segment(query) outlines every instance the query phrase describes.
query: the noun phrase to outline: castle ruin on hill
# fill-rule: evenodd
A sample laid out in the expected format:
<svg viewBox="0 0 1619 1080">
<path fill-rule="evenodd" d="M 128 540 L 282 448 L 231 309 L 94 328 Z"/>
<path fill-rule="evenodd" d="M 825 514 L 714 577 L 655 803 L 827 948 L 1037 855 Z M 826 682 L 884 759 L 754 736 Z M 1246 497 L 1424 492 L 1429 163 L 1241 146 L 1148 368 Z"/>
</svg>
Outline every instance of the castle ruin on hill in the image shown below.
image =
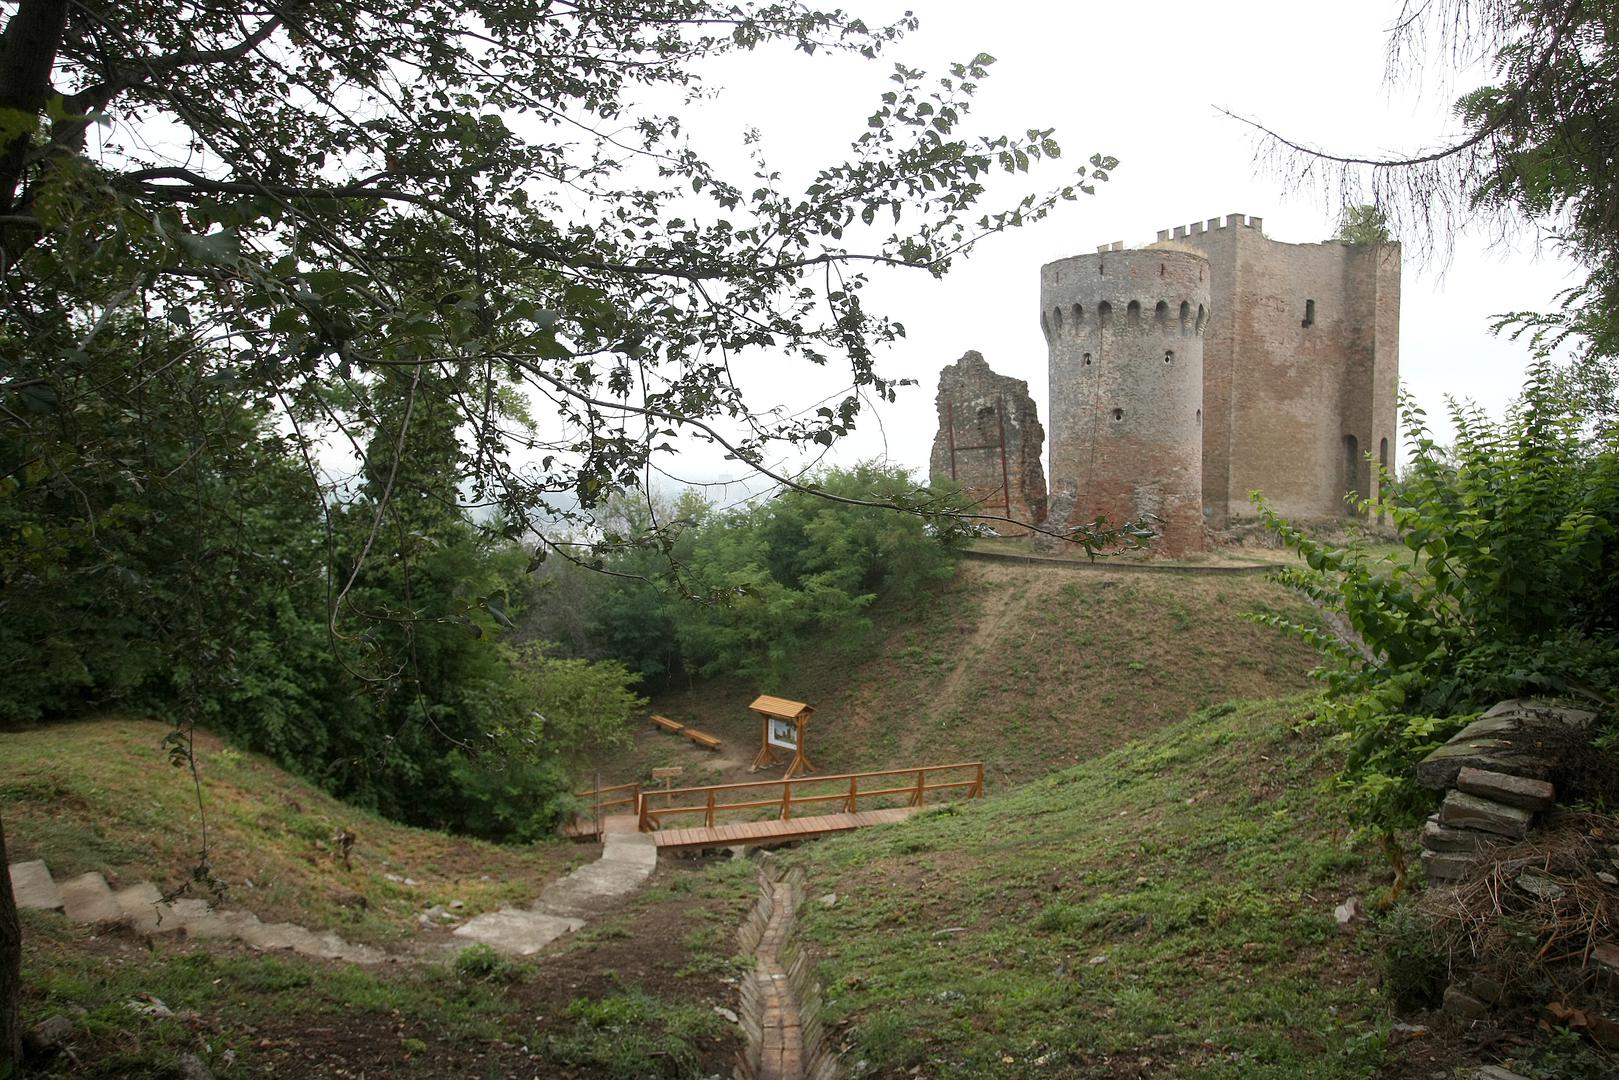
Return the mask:
<svg viewBox="0 0 1619 1080">
<path fill-rule="evenodd" d="M 1260 218 L 1235 214 L 1159 232 L 1155 244 L 1127 251 L 1120 242 L 1045 265 L 1040 270 L 1041 325 L 1048 343 L 1050 451 L 1049 492 L 1039 470 L 1039 423 L 1031 400 L 1009 426 L 1010 409 L 1005 384 L 1027 385 L 995 375 L 975 352 L 940 375 L 940 426 L 930 470 L 934 480 L 954 479 L 984 511 L 1053 528 L 1087 523 L 1103 515 L 1113 525 L 1144 516 L 1155 519 L 1166 553 L 1201 549 L 1209 532 L 1253 516 L 1248 492 L 1259 489 L 1284 516 L 1308 521 L 1353 513 L 1353 502 L 1377 494 L 1378 464 L 1389 466 L 1395 436 L 1401 255 L 1397 244 L 1285 244 L 1264 236 Z M 983 426 L 996 416 L 1005 433 Z"/>
</svg>

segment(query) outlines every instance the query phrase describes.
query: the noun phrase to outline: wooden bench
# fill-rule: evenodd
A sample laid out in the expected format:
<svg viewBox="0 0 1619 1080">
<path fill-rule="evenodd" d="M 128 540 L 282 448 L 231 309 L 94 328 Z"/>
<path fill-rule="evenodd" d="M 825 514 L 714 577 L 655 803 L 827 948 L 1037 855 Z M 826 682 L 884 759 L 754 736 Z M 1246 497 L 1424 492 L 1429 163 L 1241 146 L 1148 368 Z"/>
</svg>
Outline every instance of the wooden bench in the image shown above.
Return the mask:
<svg viewBox="0 0 1619 1080">
<path fill-rule="evenodd" d="M 691 727 L 686 727 L 680 732 L 695 743 L 713 751 L 721 750 L 721 739 Z"/>
<path fill-rule="evenodd" d="M 689 727 L 660 714 L 650 714 L 652 725 L 670 733 L 682 735 L 699 745 L 713 751 L 721 750 L 722 742 L 718 738 L 694 728 Z"/>
</svg>

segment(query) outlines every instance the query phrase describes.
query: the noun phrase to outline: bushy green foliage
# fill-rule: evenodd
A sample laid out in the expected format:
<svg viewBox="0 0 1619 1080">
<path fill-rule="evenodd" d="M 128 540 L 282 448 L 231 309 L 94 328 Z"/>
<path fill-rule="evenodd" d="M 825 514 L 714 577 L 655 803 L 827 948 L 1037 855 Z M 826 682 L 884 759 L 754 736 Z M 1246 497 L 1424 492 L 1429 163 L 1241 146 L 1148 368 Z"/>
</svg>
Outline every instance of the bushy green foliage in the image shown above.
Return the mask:
<svg viewBox="0 0 1619 1080">
<path fill-rule="evenodd" d="M 12 725 L 105 702 L 146 708 L 185 699 L 203 719 L 241 721 L 271 753 L 316 737 L 307 718 L 342 710 L 341 701 L 324 693 L 336 669 L 325 645 L 318 508 L 287 439 L 271 429 L 264 406 L 212 375 L 205 350 L 165 323 L 140 328 L 115 318 L 71 357 L 16 357 L 4 405 L 28 422 L 7 425 L 0 437 L 0 648 L 0 725 Z M 48 367 L 52 382 L 31 382 Z"/>
<path fill-rule="evenodd" d="M 528 556 L 517 546 L 474 526 L 457 506 L 455 485 L 461 466 L 453 416 L 431 395 L 381 392 L 359 490 L 343 501 L 333 487 L 318 493 L 295 439 L 273 429 L 264 403 L 215 375 L 205 350 L 170 322 L 141 325 L 111 320 L 77 356 L 53 362 L 47 399 L 29 397 L 33 364 L 19 364 L 3 403 L 27 419 L 0 435 L 0 659 L 0 725 L 15 726 L 107 707 L 204 724 L 344 797 L 398 819 L 508 838 L 536 836 L 561 814 L 586 738 L 620 725 L 638 702 L 622 667 L 557 662 L 501 643 Z"/>
<path fill-rule="evenodd" d="M 863 464 L 847 469 L 833 469 L 809 481 L 820 494 L 794 490 L 729 511 L 716 512 L 690 495 L 658 515 L 628 508 L 619 514 L 629 535 L 643 534 L 661 521 L 667 538 L 661 547 L 639 547 L 606 561 L 607 568 L 626 577 L 603 579 L 590 602 L 593 647 L 654 678 L 680 670 L 696 675 L 738 674 L 763 686 L 781 681 L 811 639 L 856 651 L 871 627 L 867 611 L 879 598 L 902 602 L 953 572 L 952 546 L 959 523 L 943 513 L 936 519 L 866 502 L 949 507 L 946 494 L 919 491 L 907 471 L 895 467 Z"/>
<path fill-rule="evenodd" d="M 1392 522 L 1411 557 L 1388 559 L 1358 540 L 1338 548 L 1313 539 L 1278 516 L 1256 495 L 1263 520 L 1307 565 L 1282 571 L 1279 578 L 1345 620 L 1365 646 L 1364 652 L 1321 629 L 1267 614 L 1258 619 L 1304 635 L 1322 652 L 1328 696 L 1319 720 L 1339 728 L 1347 756 L 1340 778 L 1357 824 L 1383 832 L 1413 822 L 1428 810 L 1430 798 L 1411 781 L 1414 765 L 1478 710 L 1504 698 L 1527 693 L 1611 696 L 1619 684 L 1619 437 L 1611 431 L 1591 435 L 1559 390 L 1553 372 L 1543 363 L 1535 365 L 1522 398 L 1503 423 L 1493 423 L 1474 407 L 1451 405 L 1458 440 L 1447 455 L 1431 440 L 1422 411 L 1407 404 L 1404 417 L 1416 454 L 1401 482 L 1361 509 Z"/>
<path fill-rule="evenodd" d="M 476 748 L 451 750 L 451 774 L 462 805 L 457 817 L 465 827 L 484 835 L 525 842 L 539 839 L 551 831 L 561 815 L 576 808 L 571 793 L 575 777 L 594 776 L 610 753 L 630 742 L 630 719 L 647 704 L 630 689 L 638 678 L 617 662 L 548 657 L 542 643 L 530 642 L 505 652 L 513 676 L 511 688 L 515 703 L 509 714 L 484 730 Z"/>
<path fill-rule="evenodd" d="M 491 983 L 515 983 L 527 978 L 534 970 L 532 965 L 511 960 L 484 943 L 476 943 L 460 951 L 452 962 L 452 968 L 456 975 L 464 980 Z"/>
</svg>

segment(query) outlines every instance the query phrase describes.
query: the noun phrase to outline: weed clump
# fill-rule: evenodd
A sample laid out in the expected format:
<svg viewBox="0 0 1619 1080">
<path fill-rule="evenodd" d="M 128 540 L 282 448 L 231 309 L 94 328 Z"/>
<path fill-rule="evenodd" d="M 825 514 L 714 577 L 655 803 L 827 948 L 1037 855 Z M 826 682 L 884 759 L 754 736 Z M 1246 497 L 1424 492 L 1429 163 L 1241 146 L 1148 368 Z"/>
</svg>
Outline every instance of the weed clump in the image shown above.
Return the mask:
<svg viewBox="0 0 1619 1080">
<path fill-rule="evenodd" d="M 1383 918 L 1378 928 L 1382 947 L 1379 960 L 1380 974 L 1384 993 L 1396 1009 L 1403 1011 L 1432 1008 L 1439 1004 L 1448 980 L 1450 966 L 1441 931 L 1429 915 L 1411 903 L 1397 905 Z"/>
<path fill-rule="evenodd" d="M 534 971 L 532 965 L 510 960 L 485 943 L 478 943 L 467 948 L 456 956 L 452 964 L 454 972 L 463 980 L 493 983 L 512 983 L 522 981 Z"/>
<path fill-rule="evenodd" d="M 568 1005 L 567 1017 L 574 1022 L 567 1031 L 545 1037 L 547 1056 L 558 1066 L 599 1069 L 611 1075 L 644 1078 L 682 1078 L 703 1076 L 699 1043 L 720 1037 L 721 1021 L 708 1009 L 692 1005 L 670 1003 L 637 990 L 599 998 L 577 998 Z"/>
</svg>

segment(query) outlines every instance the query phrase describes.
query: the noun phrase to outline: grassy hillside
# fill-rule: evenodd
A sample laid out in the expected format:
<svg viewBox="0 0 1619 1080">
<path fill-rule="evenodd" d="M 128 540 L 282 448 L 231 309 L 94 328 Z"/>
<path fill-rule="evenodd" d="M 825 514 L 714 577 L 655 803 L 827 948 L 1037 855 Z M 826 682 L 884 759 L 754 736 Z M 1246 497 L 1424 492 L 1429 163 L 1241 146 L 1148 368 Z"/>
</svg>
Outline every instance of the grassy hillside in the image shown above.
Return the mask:
<svg viewBox="0 0 1619 1080">
<path fill-rule="evenodd" d="M 997 791 L 1122 745 L 1199 709 L 1227 701 L 1293 693 L 1305 688 L 1314 657 L 1303 643 L 1240 618 L 1247 611 L 1281 611 L 1308 619 L 1302 600 L 1262 577 L 1073 570 L 963 562 L 954 580 L 905 610 L 877 610 L 872 635 L 853 649 L 830 643 L 803 659 L 791 681 L 766 690 L 817 706 L 809 737 L 810 755 L 822 773 L 983 759 Z M 653 766 L 682 765 L 693 782 L 742 779 L 759 741 L 758 721 L 745 711 L 758 689 L 735 681 L 718 680 L 658 696 L 652 708 L 722 737 L 724 752 L 710 755 L 673 736 L 643 729 L 633 752 L 609 764 L 607 774 L 619 781 L 646 776 Z"/>
<path fill-rule="evenodd" d="M 544 883 L 597 854 L 597 849 L 559 842 L 526 848 L 504 847 L 398 825 L 338 801 L 255 755 L 239 753 L 208 734 L 199 733 L 197 742 L 212 866 L 231 887 L 230 905 L 250 909 L 266 921 L 291 920 L 358 941 L 383 944 L 415 937 L 418 913 L 428 906 L 461 901 L 467 914 L 532 900 Z M 44 859 L 58 880 L 87 871 L 102 871 L 116 887 L 150 879 L 163 888 L 176 887 L 190 877 L 202 832 L 190 773 L 170 766 L 159 742 L 172 729 L 159 722 L 109 717 L 0 735 L 0 808 L 12 860 Z M 356 834 L 349 869 L 339 860 L 332 841 L 339 828 Z"/>
<path fill-rule="evenodd" d="M 39 1064 L 28 1075 L 86 1077 L 174 1076 L 180 1054 L 196 1054 L 219 1076 L 543 1076 L 605 1078 L 705 1076 L 730 1069 L 741 1039 L 713 1008 L 736 1006 L 733 933 L 756 892 L 751 862 L 670 863 L 617 912 L 554 944 L 538 963 L 515 963 L 475 951 L 452 963 L 432 946 L 450 940 L 445 931 L 421 931 L 415 915 L 430 905 L 463 901 L 462 917 L 506 903 L 528 904 L 545 883 L 599 854 L 599 847 L 561 842 L 526 848 L 503 847 L 394 824 L 334 801 L 255 756 L 238 754 L 204 734 L 198 740 L 215 871 L 232 885 L 228 905 L 388 947 L 401 962 L 368 968 L 254 952 L 245 945 L 70 926 L 58 915 L 24 911 L 24 1023 L 65 1015 L 74 1020 L 68 1054 Z M 97 869 L 119 886 L 147 878 L 177 885 L 192 867 L 199 832 L 189 775 L 170 767 L 159 747 L 164 724 L 106 718 L 0 736 L 0 807 L 13 859 L 45 858 L 58 878 Z M 339 826 L 356 833 L 351 870 L 342 868 L 329 840 Z M 173 1015 L 137 1017 L 130 1008 L 156 999 Z"/>
<path fill-rule="evenodd" d="M 805 931 L 817 952 L 828 1021 L 842 1028 L 853 1075 L 963 1077 L 1188 1075 L 1214 1077 L 1367 1077 L 1383 1066 L 1388 1022 L 1362 938 L 1338 934 L 1331 911 L 1345 896 L 1374 888 L 1378 867 L 1343 843 L 1338 817 L 1316 784 L 1326 765 L 1316 743 L 1292 730 L 1307 704 L 1294 699 L 1211 709 L 1116 751 L 991 800 L 927 813 L 902 826 L 852 835 L 802 850 L 812 894 L 836 893 L 835 906 L 808 905 Z"/>
<path fill-rule="evenodd" d="M 910 611 L 876 612 L 877 632 L 857 649 L 826 648 L 782 692 L 819 706 L 809 748 L 821 772 L 981 757 L 988 762 L 991 799 L 926 813 L 908 824 L 798 848 L 816 895 L 836 893 L 830 908 L 812 901 L 804 915 L 835 1037 L 855 1075 L 961 1077 L 1429 1075 L 1456 1047 L 1439 1039 L 1391 1050 L 1367 937 L 1336 933 L 1332 905 L 1378 886 L 1377 862 L 1343 845 L 1339 818 L 1316 785 L 1330 765 L 1313 737 L 1294 733 L 1310 658 L 1299 645 L 1238 617 L 1250 609 L 1300 611 L 1292 596 L 1255 577 L 1069 572 L 968 563 L 953 582 Z M 739 1037 L 714 1008 L 737 1008 L 735 931 L 754 892 L 752 862 L 666 860 L 639 896 L 523 966 L 488 958 L 359 970 L 305 959 L 261 957 L 238 945 L 90 934 L 46 915 L 28 917 L 25 1018 L 76 1012 L 75 1061 L 59 1058 L 46 1075 L 168 1075 L 181 1052 L 197 1053 L 221 1075 L 549 1075 L 587 1078 L 698 1077 L 728 1071 Z M 262 761 L 200 739 L 215 866 L 251 910 L 407 951 L 422 907 L 462 900 L 468 913 L 530 898 L 594 847 L 502 848 L 394 825 L 331 800 Z M 115 881 L 178 881 L 191 867 L 198 827 L 188 777 L 163 760 L 163 725 L 110 718 L 0 737 L 0 799 L 15 858 L 45 857 L 59 876 L 99 868 Z M 648 730 L 612 769 L 641 776 L 654 764 L 688 764 L 688 779 L 743 776 L 758 735 L 744 708 L 754 688 L 715 683 L 663 698 L 655 706 L 727 739 L 719 756 Z M 335 859 L 330 836 L 341 826 L 358 835 L 351 871 Z M 175 1016 L 132 1020 L 127 1004 L 160 997 Z"/>
</svg>

